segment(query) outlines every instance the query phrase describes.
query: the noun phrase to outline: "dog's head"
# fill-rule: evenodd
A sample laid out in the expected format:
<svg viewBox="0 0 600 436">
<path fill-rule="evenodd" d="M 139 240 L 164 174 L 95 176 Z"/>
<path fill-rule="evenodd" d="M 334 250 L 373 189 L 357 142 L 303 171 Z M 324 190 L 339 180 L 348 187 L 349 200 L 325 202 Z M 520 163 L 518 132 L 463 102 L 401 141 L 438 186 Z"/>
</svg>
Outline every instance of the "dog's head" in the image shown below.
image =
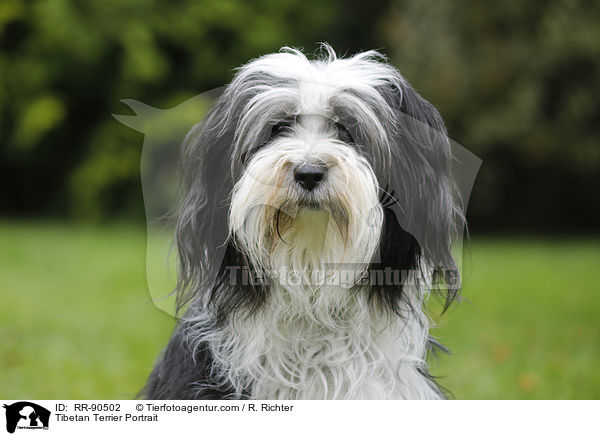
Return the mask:
<svg viewBox="0 0 600 436">
<path fill-rule="evenodd" d="M 300 51 L 288 48 L 252 61 L 241 67 L 203 122 L 188 135 L 183 162 L 185 198 L 180 211 L 177 232 L 180 266 L 179 288 L 194 293 L 202 287 L 214 287 L 215 279 L 224 275 L 223 264 L 246 265 L 275 279 L 280 268 L 292 268 L 303 275 L 328 266 L 352 265 L 355 272 L 364 272 L 374 267 L 435 272 L 455 269 L 450 250 L 455 230 L 463 224 L 461 209 L 457 203 L 449 173 L 451 160 L 450 147 L 442 120 L 434 107 L 419 96 L 378 52 L 368 51 L 349 58 L 338 58 L 330 46 L 324 45 L 321 56 L 311 61 Z M 394 308 L 402 290 L 402 284 L 372 286 L 375 297 Z M 258 301 L 265 296 L 255 286 L 245 291 Z M 244 292 L 233 299 L 242 305 Z"/>
</svg>

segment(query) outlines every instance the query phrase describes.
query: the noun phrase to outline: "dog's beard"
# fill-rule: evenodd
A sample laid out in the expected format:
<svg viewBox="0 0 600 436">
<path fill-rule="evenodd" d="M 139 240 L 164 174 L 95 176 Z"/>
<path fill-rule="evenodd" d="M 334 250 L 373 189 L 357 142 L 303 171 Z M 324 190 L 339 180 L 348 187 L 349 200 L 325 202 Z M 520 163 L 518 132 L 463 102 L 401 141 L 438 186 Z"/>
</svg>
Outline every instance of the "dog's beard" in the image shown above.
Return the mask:
<svg viewBox="0 0 600 436">
<path fill-rule="evenodd" d="M 293 179 L 293 168 L 299 158 L 297 154 L 306 153 L 293 138 L 284 138 L 255 154 L 233 191 L 230 213 L 230 230 L 232 238 L 254 267 L 289 290 L 295 289 L 301 292 L 308 289 L 313 292 L 327 288 L 350 288 L 358 281 L 370 262 L 378 246 L 383 214 L 379 200 L 376 178 L 368 162 L 352 148 L 338 141 L 322 141 L 314 148 L 319 151 L 312 157 L 328 168 L 326 179 L 313 191 L 304 190 Z"/>
</svg>

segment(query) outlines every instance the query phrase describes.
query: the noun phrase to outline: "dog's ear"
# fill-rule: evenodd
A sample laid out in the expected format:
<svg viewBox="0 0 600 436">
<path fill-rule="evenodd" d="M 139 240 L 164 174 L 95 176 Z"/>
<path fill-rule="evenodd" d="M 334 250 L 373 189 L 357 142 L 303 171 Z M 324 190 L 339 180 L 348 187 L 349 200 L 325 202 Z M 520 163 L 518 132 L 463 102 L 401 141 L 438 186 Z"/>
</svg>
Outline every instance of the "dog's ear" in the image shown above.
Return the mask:
<svg viewBox="0 0 600 436">
<path fill-rule="evenodd" d="M 251 316 L 265 302 L 269 288 L 267 276 L 259 271 L 237 247 L 235 241 L 230 241 L 227 245 L 214 285 L 210 291 L 206 302 L 214 318 L 215 326 L 225 322 L 231 314 L 242 311 L 244 316 Z"/>
<path fill-rule="evenodd" d="M 222 89 L 215 91 L 219 96 L 203 120 L 189 132 L 183 144 L 180 162 L 181 180 L 181 203 L 177 211 L 176 240 L 178 256 L 177 308 L 179 312 L 201 289 L 211 289 L 217 279 L 217 275 L 226 252 L 228 233 L 228 200 L 233 187 L 233 180 L 231 174 L 231 158 L 235 129 L 235 118 L 231 116 L 231 121 L 225 120 L 225 114 L 231 114 L 234 109 L 226 99 Z"/>
<path fill-rule="evenodd" d="M 403 80 L 400 85 L 387 87 L 384 95 L 395 113 L 394 124 L 389 134 L 390 144 L 391 165 L 385 181 L 386 191 L 392 194 L 394 201 L 389 202 L 400 227 L 414 238 L 420 248 L 421 259 L 433 273 L 434 285 L 443 285 L 448 291 L 448 303 L 455 297 L 459 287 L 456 265 L 451 252 L 452 244 L 459 227 L 464 225 L 464 219 L 455 191 L 451 175 L 452 158 L 450 144 L 442 118 L 434 106 L 421 97 L 410 85 Z"/>
<path fill-rule="evenodd" d="M 247 155 L 265 140 L 270 128 L 266 121 L 277 117 L 287 101 L 261 100 L 255 99 L 267 80 L 273 81 L 266 71 L 251 64 L 240 69 L 227 87 L 215 91 L 218 97 L 203 121 L 190 132 L 184 142 L 181 164 L 183 200 L 179 209 L 176 236 L 179 258 L 179 269 L 177 289 L 178 297 L 177 306 L 179 310 L 203 289 L 208 292 L 214 288 L 227 249 L 229 233 L 228 220 L 230 198 L 234 183 L 243 171 Z M 253 116 L 249 116 L 249 107 L 253 108 Z"/>
</svg>

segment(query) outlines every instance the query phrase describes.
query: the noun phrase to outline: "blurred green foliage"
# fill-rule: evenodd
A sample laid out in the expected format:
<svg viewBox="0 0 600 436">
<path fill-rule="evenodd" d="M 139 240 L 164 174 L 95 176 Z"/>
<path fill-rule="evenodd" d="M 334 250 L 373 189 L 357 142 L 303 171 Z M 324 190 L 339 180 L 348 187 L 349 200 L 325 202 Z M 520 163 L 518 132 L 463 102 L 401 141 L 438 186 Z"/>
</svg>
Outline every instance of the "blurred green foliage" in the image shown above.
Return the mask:
<svg viewBox="0 0 600 436">
<path fill-rule="evenodd" d="M 382 49 L 421 93 L 439 107 L 453 139 L 480 156 L 484 162 L 470 202 L 470 222 L 473 229 L 499 230 L 508 229 L 577 231 L 596 229 L 600 218 L 600 148 L 597 141 L 600 136 L 600 3 L 580 0 L 510 1 L 491 4 L 468 0 L 441 3 L 430 0 L 319 1 L 315 0 L 176 0 L 81 1 L 73 0 L 2 0 L 0 8 L 0 214 L 16 216 L 49 216 L 100 219 L 122 216 L 144 217 L 139 179 L 141 135 L 117 123 L 109 114 L 129 112 L 119 101 L 129 97 L 160 108 L 169 108 L 205 91 L 224 85 L 231 77 L 234 68 L 252 58 L 287 45 L 303 47 L 312 53 L 319 41 L 329 41 L 341 54 L 372 48 Z"/>
<path fill-rule="evenodd" d="M 314 48 L 316 42 L 340 31 L 329 24 L 336 21 L 335 3 L 312 0 L 299 0 L 246 2 L 242 0 L 168 1 L 141 0 L 125 1 L 107 0 L 96 2 L 57 0 L 30 1 L 5 0 L 0 5 L 0 195 L 3 199 L 0 212 L 15 215 L 73 215 L 88 218 L 110 217 L 124 213 L 142 216 L 139 176 L 141 136 L 123 127 L 109 115 L 128 110 L 118 102 L 124 98 L 132 98 L 163 108 L 174 106 L 197 94 L 224 85 L 231 76 L 234 68 L 253 57 L 277 50 L 285 44 Z"/>
<path fill-rule="evenodd" d="M 502 230 L 518 229 L 568 231 L 599 230 L 600 213 L 600 100 L 600 3 L 572 0 L 480 2 L 473 0 L 447 2 L 402 0 L 397 2 L 385 22 L 393 60 L 415 86 L 438 106 L 449 127 L 450 136 L 480 156 L 484 162 L 470 201 L 470 221 L 474 226 Z"/>
</svg>

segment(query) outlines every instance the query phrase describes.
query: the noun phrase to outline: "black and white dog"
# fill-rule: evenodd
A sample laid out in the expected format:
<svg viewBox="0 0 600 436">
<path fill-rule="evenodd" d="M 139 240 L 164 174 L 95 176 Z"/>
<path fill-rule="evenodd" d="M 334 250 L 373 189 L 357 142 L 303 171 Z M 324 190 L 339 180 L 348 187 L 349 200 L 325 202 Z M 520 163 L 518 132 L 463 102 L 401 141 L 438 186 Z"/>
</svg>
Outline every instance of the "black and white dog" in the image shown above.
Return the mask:
<svg viewBox="0 0 600 436">
<path fill-rule="evenodd" d="M 315 61 L 288 47 L 242 66 L 205 118 L 186 138 L 182 162 L 184 199 L 178 212 L 176 239 L 179 258 L 178 295 L 181 318 L 162 357 L 148 380 L 142 395 L 155 399 L 441 399 L 442 391 L 429 374 L 425 355 L 438 344 L 428 336 L 430 322 L 425 307 L 432 289 L 445 289 L 448 304 L 456 295 L 460 284 L 451 252 L 452 239 L 464 225 L 464 215 L 450 175 L 452 157 L 443 122 L 435 108 L 422 98 L 378 52 L 371 51 L 340 59 L 330 47 L 324 44 Z"/>
</svg>

